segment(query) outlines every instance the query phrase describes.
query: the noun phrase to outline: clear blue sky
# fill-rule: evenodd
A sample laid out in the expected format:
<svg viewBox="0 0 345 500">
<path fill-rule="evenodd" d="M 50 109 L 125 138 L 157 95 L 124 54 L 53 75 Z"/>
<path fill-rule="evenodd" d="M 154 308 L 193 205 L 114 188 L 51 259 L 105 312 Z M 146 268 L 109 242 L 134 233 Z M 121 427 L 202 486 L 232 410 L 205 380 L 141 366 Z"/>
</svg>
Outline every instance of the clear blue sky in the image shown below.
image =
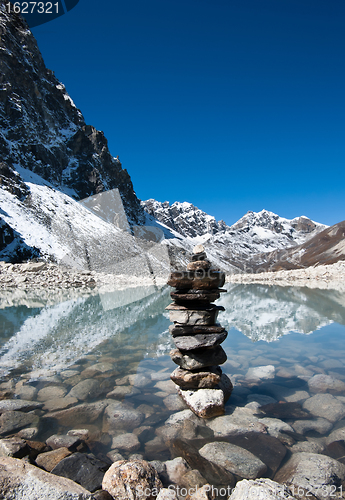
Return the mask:
<svg viewBox="0 0 345 500">
<path fill-rule="evenodd" d="M 111 153 L 119 156 L 123 166 L 130 173 L 138 198 L 154 198 L 160 201 L 188 201 L 231 225 L 249 210 L 258 211 L 264 208 L 287 218 L 303 215 L 330 225 L 345 219 L 345 0 L 144 0 L 107 1 L 81 0 L 75 8 L 60 18 L 32 29 L 47 65 L 66 86 L 67 90 L 88 123 L 105 132 Z"/>
</svg>

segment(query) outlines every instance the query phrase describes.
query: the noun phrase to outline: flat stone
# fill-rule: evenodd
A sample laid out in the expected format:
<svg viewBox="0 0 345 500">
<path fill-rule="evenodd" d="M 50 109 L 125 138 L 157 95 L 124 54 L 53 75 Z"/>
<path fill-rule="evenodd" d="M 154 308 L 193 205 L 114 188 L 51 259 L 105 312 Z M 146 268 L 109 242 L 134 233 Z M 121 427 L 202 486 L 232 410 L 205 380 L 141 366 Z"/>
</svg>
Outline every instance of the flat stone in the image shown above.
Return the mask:
<svg viewBox="0 0 345 500">
<path fill-rule="evenodd" d="M 267 470 L 267 466 L 258 458 L 247 450 L 233 444 L 224 442 L 213 442 L 205 445 L 199 450 L 200 455 L 212 462 L 222 466 L 230 472 L 243 478 L 254 479 L 264 474 Z"/>
<path fill-rule="evenodd" d="M 286 464 L 278 471 L 274 479 L 279 483 L 287 485 L 296 492 L 301 491 L 297 498 L 307 498 L 313 495 L 319 500 L 330 499 L 335 496 L 336 489 L 345 478 L 345 465 L 327 456 L 313 453 L 300 452 L 293 454 Z"/>
<path fill-rule="evenodd" d="M 75 453 L 60 461 L 52 470 L 51 474 L 70 479 L 74 481 L 91 492 L 95 491 L 102 488 L 102 482 L 105 472 L 109 466 L 108 462 L 105 462 L 98 459 L 92 454 Z"/>
<path fill-rule="evenodd" d="M 112 433 L 117 430 L 122 429 L 129 431 L 139 427 L 145 418 L 144 413 L 140 412 L 125 405 L 119 402 L 109 404 L 105 410 L 104 415 L 104 419 L 103 432 L 107 432 Z"/>
<path fill-rule="evenodd" d="M 0 461 L 1 474 L 0 475 L 0 490 L 4 499 L 45 500 L 92 500 L 91 493 L 70 479 L 63 478 L 59 478 L 35 466 L 14 458 L 2 457 Z"/>
<path fill-rule="evenodd" d="M 193 254 L 194 256 L 200 254 L 204 253 L 205 251 L 205 249 L 203 245 L 201 244 L 196 245 L 193 249 Z"/>
<path fill-rule="evenodd" d="M 327 445 L 331 444 L 332 442 L 339 441 L 345 441 L 345 427 L 341 427 L 332 431 L 327 437 L 325 441 Z"/>
<path fill-rule="evenodd" d="M 24 400 L 31 401 L 35 400 L 37 396 L 37 388 L 30 385 L 23 385 L 17 389 L 15 393 L 18 397 Z"/>
<path fill-rule="evenodd" d="M 138 450 L 141 446 L 137 436 L 135 434 L 131 433 L 125 433 L 114 437 L 112 443 L 112 448 L 115 449 L 122 451 L 132 452 Z"/>
<path fill-rule="evenodd" d="M 266 474 L 272 477 L 274 476 L 286 454 L 287 450 L 285 446 L 277 438 L 267 434 L 258 432 L 250 432 L 248 429 L 247 433 L 237 435 L 233 435 L 227 438 L 228 442 L 245 449 L 250 452 L 267 466 L 267 470 Z"/>
<path fill-rule="evenodd" d="M 300 434 L 304 434 L 309 431 L 315 431 L 322 435 L 327 433 L 332 429 L 333 425 L 330 421 L 324 418 L 319 417 L 311 420 L 296 420 L 292 425 L 292 426 L 296 433 Z"/>
<path fill-rule="evenodd" d="M 210 269 L 211 270 L 201 272 L 195 271 L 179 271 L 171 273 L 170 279 L 168 280 L 167 284 L 178 289 L 211 289 L 218 288 L 223 286 L 225 282 L 225 273 L 218 271 Z"/>
<path fill-rule="evenodd" d="M 217 333 L 217 334 L 225 332 L 225 328 L 221 326 L 213 325 L 183 325 L 175 324 L 169 326 L 169 331 L 172 337 L 176 337 L 190 335 L 202 334 L 206 334 Z"/>
<path fill-rule="evenodd" d="M 205 423 L 213 430 L 215 437 L 221 437 L 225 438 L 236 435 L 247 434 L 249 431 L 267 433 L 267 426 L 264 424 L 254 415 L 255 411 L 249 408 L 243 407 L 235 407 L 230 415 L 222 415 Z"/>
<path fill-rule="evenodd" d="M 162 487 L 162 484 L 155 469 L 149 463 L 144 460 L 125 461 L 114 462 L 105 474 L 102 484 L 102 488 L 107 491 L 110 495 L 117 500 L 140 500 L 152 499 L 157 496 L 159 491 Z"/>
<path fill-rule="evenodd" d="M 174 338 L 174 342 L 178 350 L 187 351 L 209 347 L 214 347 L 219 345 L 225 340 L 227 336 L 227 331 L 219 334 L 197 334 L 193 336 L 181 336 Z"/>
<path fill-rule="evenodd" d="M 178 349 L 174 349 L 170 351 L 170 355 L 172 360 L 183 369 L 190 370 L 196 370 L 212 366 L 223 364 L 227 360 L 227 356 L 223 348 L 220 345 L 210 349 L 199 349 L 196 351 L 189 351 L 187 355 L 187 353 L 183 353 Z"/>
<path fill-rule="evenodd" d="M 66 435 L 62 434 L 62 435 L 55 434 L 51 436 L 46 440 L 46 444 L 52 448 L 54 450 L 60 448 L 66 448 L 70 450 L 76 450 L 77 446 L 81 443 L 80 437 L 71 435 Z"/>
<path fill-rule="evenodd" d="M 68 397 L 73 397 L 79 400 L 84 400 L 91 399 L 99 395 L 100 391 L 100 381 L 93 379 L 84 379 L 72 388 L 68 394 Z"/>
<path fill-rule="evenodd" d="M 220 382 L 222 372 L 219 367 L 211 367 L 207 370 L 195 372 L 191 372 L 180 368 L 176 368 L 171 375 L 171 380 L 182 388 L 184 389 L 213 388 Z"/>
<path fill-rule="evenodd" d="M 310 378 L 308 382 L 309 389 L 311 393 L 322 393 L 341 394 L 345 394 L 345 383 L 335 378 L 328 375 L 321 374 L 317 374 Z"/>
<path fill-rule="evenodd" d="M 42 408 L 43 407 L 43 403 L 41 403 L 29 400 L 20 399 L 8 399 L 6 400 L 1 400 L 0 403 L 0 413 L 2 413 L 6 411 L 14 411 L 29 412 L 33 410 Z"/>
<path fill-rule="evenodd" d="M 275 418 L 286 419 L 310 419 L 310 414 L 305 410 L 303 404 L 303 410 L 301 405 L 296 402 L 291 403 L 285 402 L 280 403 L 274 403 L 266 405 L 260 406 L 260 412 L 264 413 L 266 416 Z"/>
<path fill-rule="evenodd" d="M 186 308 L 185 306 L 174 304 L 172 304 L 166 308 L 169 312 L 170 321 L 176 323 L 186 325 L 214 325 L 218 316 L 218 312 L 224 310 L 224 307 L 211 305 L 206 308 L 202 309 L 198 309 L 195 307 L 192 309 Z"/>
<path fill-rule="evenodd" d="M 54 450 L 42 453 L 39 454 L 36 459 L 36 464 L 40 467 L 49 472 L 62 460 L 68 456 L 70 456 L 72 452 L 66 448 L 59 448 Z"/>
<path fill-rule="evenodd" d="M 86 403 L 77 405 L 71 408 L 54 412 L 48 413 L 41 418 L 46 419 L 54 419 L 58 421 L 60 425 L 66 427 L 70 427 L 78 425 L 87 424 L 94 422 L 102 413 L 108 402 L 100 401 L 94 403 Z"/>
<path fill-rule="evenodd" d="M 152 379 L 151 378 L 151 377 L 146 376 L 143 374 L 138 373 L 136 374 L 129 375 L 129 381 L 131 385 L 138 388 L 142 388 L 147 386 L 150 385 Z"/>
<path fill-rule="evenodd" d="M 2 413 L 0 417 L 0 435 L 4 435 L 12 433 L 28 427 L 38 427 L 40 419 L 36 414 L 32 413 L 26 413 L 19 411 L 7 411 Z"/>
<path fill-rule="evenodd" d="M 122 385 L 124 386 L 119 385 L 121 386 L 117 386 L 105 396 L 108 398 L 119 399 L 124 399 L 126 395 L 127 396 L 133 396 L 141 393 L 139 389 L 132 386 Z"/>
<path fill-rule="evenodd" d="M 293 497 L 286 485 L 282 485 L 267 478 L 258 478 L 254 480 L 243 479 L 237 483 L 228 500 L 260 499 L 273 500 L 296 500 L 296 497 Z"/>
<path fill-rule="evenodd" d="M 16 437 L 12 437 L 10 438 L 0 439 L 0 457 L 6 457 L 21 458 L 28 454 L 29 450 L 26 443 L 23 439 Z"/>
<path fill-rule="evenodd" d="M 38 392 L 37 397 L 38 401 L 46 401 L 52 399 L 58 398 L 62 398 L 66 395 L 67 391 L 65 387 L 59 386 L 47 386 L 42 389 Z"/>
<path fill-rule="evenodd" d="M 56 411 L 68 408 L 78 403 L 78 399 L 74 397 L 65 397 L 61 398 L 55 398 L 45 401 L 43 409 L 49 411 Z"/>
<path fill-rule="evenodd" d="M 224 467 L 210 461 L 202 456 L 194 445 L 188 441 L 186 441 L 178 438 L 172 441 L 171 441 L 169 445 L 173 456 L 180 456 L 184 458 L 192 470 L 198 470 L 207 481 L 213 485 L 223 486 L 232 488 L 235 484 L 235 479 L 232 473 Z"/>
<path fill-rule="evenodd" d="M 177 291 L 169 293 L 171 297 L 175 302 L 176 304 L 180 304 L 188 306 L 193 308 L 193 305 L 201 304 L 205 304 L 206 306 L 211 303 L 220 298 L 220 292 L 217 288 L 217 290 L 195 290 Z"/>
<path fill-rule="evenodd" d="M 258 381 L 259 380 L 273 379 L 275 376 L 275 367 L 272 365 L 267 365 L 265 366 L 261 366 L 249 368 L 245 377 L 248 380 Z"/>
<path fill-rule="evenodd" d="M 187 264 L 187 271 L 207 270 L 211 269 L 211 265 L 210 261 L 206 260 L 194 260 Z"/>
<path fill-rule="evenodd" d="M 317 394 L 306 400 L 303 404 L 303 408 L 307 410 L 315 416 L 325 418 L 331 422 L 334 423 L 342 419 L 345 415 L 345 405 L 336 398 L 330 394 L 326 393 L 327 394 Z"/>
<path fill-rule="evenodd" d="M 179 388 L 179 393 L 187 405 L 197 416 L 204 418 L 210 418 L 224 414 L 224 406 L 225 402 L 224 393 L 221 389 L 208 389 L 186 390 Z"/>
</svg>

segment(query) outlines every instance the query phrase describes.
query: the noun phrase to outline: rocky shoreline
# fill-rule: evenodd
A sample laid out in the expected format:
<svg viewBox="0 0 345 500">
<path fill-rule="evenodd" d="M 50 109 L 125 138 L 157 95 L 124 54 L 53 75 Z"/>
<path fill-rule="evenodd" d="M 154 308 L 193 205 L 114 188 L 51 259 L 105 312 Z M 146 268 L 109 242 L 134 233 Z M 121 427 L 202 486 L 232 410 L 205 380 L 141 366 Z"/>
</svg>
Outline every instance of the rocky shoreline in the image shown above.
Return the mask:
<svg viewBox="0 0 345 500">
<path fill-rule="evenodd" d="M 306 286 L 312 288 L 332 289 L 345 290 L 345 261 L 340 261 L 335 264 L 314 266 L 302 269 L 287 270 L 273 271 L 275 272 L 248 273 L 227 275 L 226 282 L 233 283 L 253 283 L 286 286 Z"/>
</svg>

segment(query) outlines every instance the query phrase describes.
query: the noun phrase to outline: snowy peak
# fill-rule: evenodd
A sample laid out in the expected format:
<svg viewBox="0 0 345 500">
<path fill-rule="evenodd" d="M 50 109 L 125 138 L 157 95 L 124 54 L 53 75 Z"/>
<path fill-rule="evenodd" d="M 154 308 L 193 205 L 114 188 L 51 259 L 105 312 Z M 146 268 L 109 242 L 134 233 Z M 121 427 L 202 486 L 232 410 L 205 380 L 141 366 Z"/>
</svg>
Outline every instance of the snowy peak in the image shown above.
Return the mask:
<svg viewBox="0 0 345 500">
<path fill-rule="evenodd" d="M 224 232 L 228 227 L 222 220 L 217 222 L 215 218 L 209 215 L 188 202 L 174 202 L 171 206 L 168 201 L 163 202 L 159 202 L 153 199 L 149 199 L 140 203 L 146 212 L 153 216 L 160 222 L 164 224 L 173 230 L 186 237 L 192 237 L 201 236 L 207 234 L 212 235 L 220 232 Z"/>
</svg>

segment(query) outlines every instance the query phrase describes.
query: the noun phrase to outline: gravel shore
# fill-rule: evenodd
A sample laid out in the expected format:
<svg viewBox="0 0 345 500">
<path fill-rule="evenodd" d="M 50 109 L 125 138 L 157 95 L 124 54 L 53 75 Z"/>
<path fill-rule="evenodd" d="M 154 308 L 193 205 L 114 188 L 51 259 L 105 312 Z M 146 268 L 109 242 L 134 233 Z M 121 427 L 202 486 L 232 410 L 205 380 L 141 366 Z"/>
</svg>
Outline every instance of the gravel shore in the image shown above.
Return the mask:
<svg viewBox="0 0 345 500">
<path fill-rule="evenodd" d="M 273 272 L 266 272 L 255 274 L 234 274 L 226 276 L 226 282 L 233 283 L 253 283 L 268 284 L 284 286 L 305 286 L 314 288 L 345 290 L 345 261 L 340 261 L 334 264 L 314 266 L 303 269 L 289 270 L 284 270 Z"/>
</svg>

